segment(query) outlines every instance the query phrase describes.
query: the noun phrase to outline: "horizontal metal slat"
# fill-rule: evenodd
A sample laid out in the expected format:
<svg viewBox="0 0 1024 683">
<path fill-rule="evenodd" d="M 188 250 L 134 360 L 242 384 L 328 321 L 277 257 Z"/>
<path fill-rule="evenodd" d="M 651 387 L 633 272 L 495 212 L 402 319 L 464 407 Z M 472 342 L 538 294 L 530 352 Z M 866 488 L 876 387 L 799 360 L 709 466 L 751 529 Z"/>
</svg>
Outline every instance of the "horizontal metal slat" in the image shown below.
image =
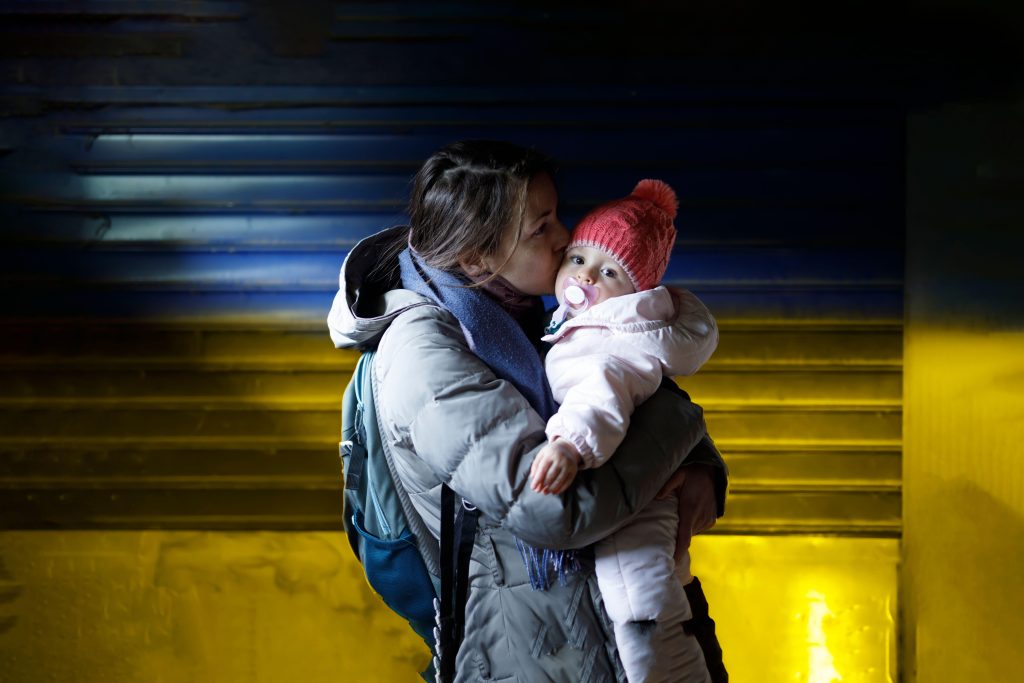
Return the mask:
<svg viewBox="0 0 1024 683">
<path fill-rule="evenodd" d="M 165 369 L 149 367 L 142 369 L 115 369 L 107 368 L 88 370 L 69 368 L 49 370 L 5 369 L 5 384 L 0 390 L 0 405 L 12 405 L 6 401 L 12 397 L 30 398 L 43 402 L 54 399 L 73 400 L 89 403 L 98 399 L 167 400 L 172 404 L 180 397 L 220 397 L 223 401 L 232 397 L 247 401 L 279 400 L 290 397 L 302 397 L 330 402 L 340 407 L 342 394 L 351 374 L 332 369 L 316 370 L 205 370 L 201 368 L 181 368 Z"/>
<path fill-rule="evenodd" d="M 6 528 L 196 528 L 341 529 L 342 491 L 340 486 L 335 490 L 280 489 L 276 488 L 260 489 L 152 490 L 116 489 L 81 491 L 34 489 L 0 497 L 0 522 Z"/>
<path fill-rule="evenodd" d="M 341 529 L 341 485 L 335 490 L 269 487 L 262 489 L 229 488 L 192 490 L 187 489 L 23 490 L 0 498 L 0 523 L 6 528 L 118 528 Z M 743 534 L 824 534 L 876 536 L 898 536 L 900 528 L 900 496 L 894 493 L 848 492 L 844 493 L 795 493 L 784 495 L 736 494 L 730 498 L 728 512 L 710 533 Z"/>
<path fill-rule="evenodd" d="M 43 443 L 35 436 L 9 436 L 0 434 L 0 452 L 35 450 L 42 448 L 83 449 L 93 451 L 109 449 L 164 450 L 188 450 L 253 449 L 260 450 L 322 448 L 336 450 L 338 445 L 337 433 L 329 434 L 304 434 L 290 435 L 286 443 L 276 436 L 254 436 L 247 434 L 230 436 L 177 434 L 156 439 L 121 434 L 96 436 L 69 436 L 51 435 Z M 781 452 L 801 453 L 844 452 L 883 453 L 901 450 L 901 440 L 893 438 L 818 439 L 808 438 L 743 438 L 715 436 L 715 444 L 726 454 L 733 451 L 771 454 Z"/>
<path fill-rule="evenodd" d="M 9 321 L 0 321 L 0 356 L 14 363 L 27 363 L 35 358 L 45 363 L 56 361 L 85 362 L 90 359 L 109 369 L 104 363 L 133 363 L 143 368 L 154 362 L 169 361 L 185 368 L 211 362 L 275 362 L 292 363 L 304 360 L 319 360 L 328 369 L 343 362 L 351 371 L 359 354 L 353 350 L 340 352 L 332 347 L 323 319 L 307 326 L 291 324 L 275 326 L 265 322 L 234 324 L 223 321 L 211 321 L 202 326 L 192 321 L 182 325 L 146 325 L 138 321 L 107 324 L 97 321 Z"/>
<path fill-rule="evenodd" d="M 300 363 L 302 367 L 319 366 L 327 373 L 343 367 L 351 371 L 359 354 L 353 350 L 340 351 L 332 347 L 324 321 L 273 326 L 266 321 L 230 324 L 224 321 L 185 321 L 179 324 L 146 325 L 140 322 L 63 321 L 59 320 L 0 321 L 0 355 L 7 370 L 51 367 L 64 370 L 70 365 L 97 369 L 167 367 L 178 369 L 278 368 L 283 370 Z M 860 324 L 846 320 L 827 325 L 819 321 L 786 325 L 778 321 L 757 325 L 720 321 L 720 339 L 718 348 L 703 372 L 713 369 L 725 372 L 782 371 L 841 371 L 844 367 L 856 372 L 878 368 L 899 372 L 902 356 L 902 328 L 898 322 L 890 325 Z"/>
<path fill-rule="evenodd" d="M 729 467 L 730 491 L 759 491 L 763 493 L 777 491 L 842 489 L 847 490 L 879 490 L 898 491 L 901 487 L 901 451 L 897 448 L 889 451 L 884 450 L 847 452 L 840 450 L 809 452 L 791 452 L 783 449 L 773 452 L 757 452 L 729 451 L 724 454 Z"/>
<path fill-rule="evenodd" d="M 91 34 L 79 32 L 39 32 L 21 31 L 13 35 L 0 33 L 0 58 L 64 58 L 85 59 L 103 57 L 158 57 L 167 58 L 180 57 L 183 52 L 184 37 L 176 34 L 153 34 L 145 35 Z"/>
<path fill-rule="evenodd" d="M 781 166 L 787 163 L 841 162 L 846 163 L 897 163 L 903 154 L 902 132 L 899 128 L 827 127 L 820 124 L 814 126 L 773 128 L 768 123 L 737 130 L 709 126 L 683 128 L 666 137 L 665 131 L 641 129 L 595 131 L 591 130 L 519 131 L 506 127 L 478 128 L 473 134 L 486 138 L 499 138 L 541 149 L 565 164 L 582 165 L 605 164 L 614 159 L 641 164 L 674 163 L 711 163 L 745 165 L 763 162 Z M 416 167 L 434 151 L 452 141 L 451 133 L 418 131 L 414 134 L 335 133 L 331 134 L 271 134 L 212 132 L 203 134 L 107 133 L 97 137 L 63 136 L 37 145 L 82 169 L 115 167 L 118 163 L 149 164 L 155 168 L 182 162 L 215 164 L 235 161 L 328 162 L 356 167 L 393 164 Z"/>
<path fill-rule="evenodd" d="M 427 4 L 412 2 L 346 2 L 336 7 L 336 16 L 339 21 L 349 21 L 353 20 L 390 22 L 401 21 L 417 22 L 428 21 L 448 21 L 488 20 L 503 22 L 510 19 L 541 21 L 585 20 L 591 22 L 600 21 L 611 22 L 621 18 L 620 12 L 598 6 L 582 7 L 560 7 L 554 6 L 532 7 L 523 3 L 504 1 L 483 4 L 464 2 L 440 2 Z"/>
<path fill-rule="evenodd" d="M 237 251 L 221 253 L 192 252 L 179 250 L 165 252 L 48 250 L 8 250 L 1 260 L 6 263 L 0 281 L 11 283 L 69 282 L 69 278 L 84 286 L 101 283 L 165 287 L 196 290 L 229 289 L 303 289 L 334 290 L 346 251 L 260 252 Z M 845 286 L 896 288 L 902 287 L 903 253 L 897 250 L 758 247 L 676 247 L 664 277 L 667 282 L 681 282 L 700 289 L 803 287 L 811 289 Z"/>
<path fill-rule="evenodd" d="M 88 245 L 92 248 L 162 249 L 166 248 L 251 249 L 321 249 L 353 246 L 358 240 L 389 226 L 409 222 L 398 206 L 384 211 L 323 214 L 276 211 L 216 214 L 196 213 L 124 213 L 111 206 L 98 215 L 38 211 L 0 211 L 5 226 L 0 241 L 8 243 L 34 243 L 57 246 Z M 903 249 L 901 226 L 902 213 L 889 206 L 804 207 L 736 206 L 695 206 L 684 201 L 677 222 L 681 247 L 712 245 L 813 246 L 842 245 L 862 249 L 867 242 L 883 250 Z M 563 207 L 558 214 L 567 227 L 576 223 L 588 207 Z"/>
<path fill-rule="evenodd" d="M 123 405 L 124 401 L 117 398 L 111 406 L 97 400 L 86 405 L 72 400 L 69 406 L 49 409 L 31 408 L 6 408 L 0 415 L 0 431 L 9 438 L 48 440 L 51 435 L 67 438 L 102 437 L 110 432 L 122 437 L 158 439 L 188 435 L 199 437 L 228 437 L 239 434 L 280 438 L 284 445 L 294 436 L 312 434 L 335 435 L 340 434 L 340 413 L 336 404 L 325 410 L 321 401 L 258 402 L 239 403 L 236 399 L 225 405 L 208 400 L 192 403 L 130 401 L 131 405 Z M 902 428 L 902 416 L 898 409 L 870 406 L 866 408 L 820 406 L 802 409 L 785 406 L 766 406 L 755 410 L 751 407 L 736 410 L 705 408 L 705 416 L 710 432 L 720 439 L 780 441 L 790 439 L 806 439 L 821 443 L 839 444 L 854 441 L 899 441 Z"/>
<path fill-rule="evenodd" d="M 682 86 L 555 85 L 459 86 L 124 86 L 66 86 L 60 87 L 12 86 L 6 89 L 8 97 L 30 98 L 59 105 L 87 103 L 102 104 L 169 105 L 229 105 L 278 106 L 294 104 L 329 106 L 408 104 L 517 104 L 606 103 L 692 103 L 697 102 L 730 103 L 840 103 L 864 106 L 892 105 L 901 102 L 902 89 L 895 85 L 875 85 L 869 88 L 855 87 L 848 83 L 783 84 L 762 82 L 719 85 L 698 83 Z"/>
<path fill-rule="evenodd" d="M 6 0 L 0 4 L 0 16 L 18 17 L 36 16 L 58 18 L 102 17 L 106 18 L 129 17 L 160 17 L 190 19 L 220 19 L 241 18 L 246 12 L 246 3 L 242 2 L 207 0 L 200 2 L 193 0 L 147 0 L 143 3 L 136 0 L 79 0 L 72 2 L 65 0 L 33 0 L 26 2 Z"/>
<path fill-rule="evenodd" d="M 729 496 L 726 516 L 721 518 L 712 533 L 740 534 L 797 534 L 802 533 L 894 537 L 901 533 L 901 496 L 894 492 L 852 492 L 769 494 L 737 493 Z"/>
<path fill-rule="evenodd" d="M 282 365 L 263 369 L 198 366 L 189 366 L 185 361 L 170 369 L 159 365 L 136 368 L 92 366 L 70 362 L 51 368 L 8 366 L 0 362 L 6 380 L 0 391 L 0 404 L 13 397 L 40 401 L 76 398 L 84 403 L 99 398 L 125 398 L 175 401 L 175 397 L 241 397 L 255 401 L 299 397 L 335 400 L 339 404 L 348 376 L 335 368 L 289 370 Z M 728 372 L 705 368 L 695 376 L 676 379 L 698 403 L 719 404 L 739 400 L 761 402 L 775 400 L 781 405 L 806 404 L 899 406 L 902 375 L 895 369 L 848 372 L 799 370 Z"/>
<path fill-rule="evenodd" d="M 69 447 L 51 448 L 39 443 L 21 448 L 0 449 L 0 488 L 10 489 L 27 488 L 52 489 L 157 488 L 194 488 L 229 487 L 236 488 L 336 488 L 340 483 L 341 466 L 336 449 L 324 447 L 260 449 L 240 449 L 229 445 L 218 449 L 201 447 L 152 449 L 141 443 L 137 448 Z M 899 491 L 901 471 L 899 450 L 864 452 L 823 451 L 810 453 L 790 452 L 783 448 L 773 452 L 726 452 L 725 457 L 730 468 L 730 491 L 764 493 L 848 491 Z"/>
<path fill-rule="evenodd" d="M 902 392 L 902 374 L 898 368 L 838 372 L 834 370 L 794 367 L 772 370 L 762 367 L 749 368 L 742 372 L 731 372 L 721 367 L 705 366 L 693 377 L 680 377 L 676 380 L 698 403 L 743 400 L 762 402 L 775 401 L 780 405 L 800 404 L 859 405 L 874 403 L 887 406 L 900 405 Z"/>
<path fill-rule="evenodd" d="M 152 211 L 164 207 L 217 208 L 228 209 L 267 207 L 302 209 L 403 209 L 409 193 L 409 174 L 255 175 L 225 174 L 76 176 L 57 173 L 0 174 L 3 189 L 2 200 L 39 208 L 61 206 L 99 211 L 117 205 Z M 858 205 L 897 203 L 903 190 L 896 174 L 850 168 L 809 170 L 780 168 L 765 170 L 668 170 L 658 176 L 677 189 L 683 202 L 764 203 L 768 205 L 791 205 L 818 206 L 839 203 Z M 567 203 L 582 202 L 590 206 L 627 194 L 635 184 L 635 179 L 623 179 L 621 171 L 578 169 L 559 175 L 560 199 Z"/>
<path fill-rule="evenodd" d="M 8 298 L 0 303 L 0 315 L 22 319 L 68 317 L 155 322 L 163 320 L 275 323 L 324 321 L 331 306 L 336 290 L 310 291 L 269 290 L 231 291 L 117 289 L 117 296 L 112 296 L 110 287 L 90 289 L 79 287 L 44 289 L 37 285 L 23 288 L 8 287 Z M 884 289 L 824 288 L 767 291 L 762 287 L 716 291 L 693 289 L 719 320 L 762 322 L 776 320 L 795 322 L 812 320 L 898 323 L 902 318 L 902 287 Z"/>
<path fill-rule="evenodd" d="M 523 104 L 449 106 L 444 104 L 420 104 L 326 107 L 306 104 L 268 109 L 217 109 L 182 106 L 110 106 L 87 113 L 54 113 L 49 116 L 55 129 L 65 134 L 201 134 L 220 133 L 297 134 L 350 132 L 390 134 L 427 131 L 447 134 L 450 141 L 470 135 L 478 137 L 481 128 L 499 129 L 510 132 L 533 129 L 619 131 L 625 116 L 639 129 L 667 131 L 693 127 L 724 129 L 776 127 L 833 127 L 884 131 L 886 137 L 902 129 L 902 111 L 889 106 L 847 104 L 833 107 L 804 107 L 783 103 L 753 105 L 708 103 L 670 104 L 649 103 L 641 106 L 613 102 L 584 102 L 574 105 L 548 104 L 541 109 Z"/>
<path fill-rule="evenodd" d="M 210 477 L 214 479 L 218 476 L 233 477 L 331 477 L 337 483 L 342 472 L 337 444 L 325 447 L 319 444 L 296 447 L 277 445 L 264 447 L 223 444 L 218 447 L 209 447 L 200 442 L 185 445 L 165 446 L 151 442 L 138 442 L 116 446 L 60 444 L 60 448 L 53 448 L 44 443 L 19 447 L 5 444 L 0 452 L 0 475 L 11 478 L 38 478 L 56 482 L 64 479 L 70 488 L 78 478 L 113 478 Z"/>
</svg>

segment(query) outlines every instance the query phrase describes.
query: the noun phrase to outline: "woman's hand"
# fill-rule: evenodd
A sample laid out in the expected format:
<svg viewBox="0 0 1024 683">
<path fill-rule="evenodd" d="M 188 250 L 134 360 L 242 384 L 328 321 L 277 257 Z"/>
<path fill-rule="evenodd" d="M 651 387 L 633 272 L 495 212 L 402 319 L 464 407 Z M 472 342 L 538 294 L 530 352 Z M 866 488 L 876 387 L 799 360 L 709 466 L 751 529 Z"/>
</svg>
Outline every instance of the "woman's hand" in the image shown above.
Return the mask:
<svg viewBox="0 0 1024 683">
<path fill-rule="evenodd" d="M 674 554 L 677 563 L 690 545 L 692 536 L 706 531 L 715 525 L 717 511 L 713 471 L 711 465 L 695 464 L 679 468 L 657 494 L 656 499 L 664 499 L 676 494 L 678 501 L 678 510 L 679 522 L 677 532 L 677 541 Z"/>
</svg>

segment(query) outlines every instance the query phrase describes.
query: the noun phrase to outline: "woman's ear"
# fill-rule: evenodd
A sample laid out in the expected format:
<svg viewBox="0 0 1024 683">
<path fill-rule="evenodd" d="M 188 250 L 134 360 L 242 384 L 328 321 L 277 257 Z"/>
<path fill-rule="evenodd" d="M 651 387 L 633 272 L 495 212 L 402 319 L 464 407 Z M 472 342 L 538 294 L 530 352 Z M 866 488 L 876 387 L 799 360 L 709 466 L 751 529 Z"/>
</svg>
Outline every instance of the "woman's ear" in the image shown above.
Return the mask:
<svg viewBox="0 0 1024 683">
<path fill-rule="evenodd" d="M 477 277 L 488 274 L 489 272 L 485 265 L 479 259 L 469 260 L 460 259 L 458 263 L 460 267 L 465 273 L 471 277 Z"/>
</svg>

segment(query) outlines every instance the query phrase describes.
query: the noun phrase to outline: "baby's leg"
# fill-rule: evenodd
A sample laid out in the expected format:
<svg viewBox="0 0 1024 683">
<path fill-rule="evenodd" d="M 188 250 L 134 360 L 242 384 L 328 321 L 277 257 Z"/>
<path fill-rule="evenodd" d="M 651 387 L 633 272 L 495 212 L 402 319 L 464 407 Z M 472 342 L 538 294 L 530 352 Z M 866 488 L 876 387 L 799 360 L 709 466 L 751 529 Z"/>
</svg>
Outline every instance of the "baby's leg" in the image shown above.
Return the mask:
<svg viewBox="0 0 1024 683">
<path fill-rule="evenodd" d="M 685 633 L 682 623 L 628 622 L 614 624 L 616 644 L 629 683 L 712 683 L 700 645 L 696 638 Z"/>
<path fill-rule="evenodd" d="M 652 634 L 652 649 L 654 657 L 649 673 L 645 678 L 635 679 L 649 683 L 711 683 L 710 675 L 699 643 L 695 637 L 686 633 L 681 623 L 659 623 Z M 634 678 L 629 678 L 630 683 L 634 683 Z"/>
<path fill-rule="evenodd" d="M 608 614 L 613 622 L 650 621 L 677 623 L 690 618 L 689 605 L 680 578 L 681 574 L 689 577 L 688 557 L 678 571 L 673 557 L 678 519 L 677 502 L 674 498 L 653 501 L 625 526 L 611 536 L 598 543 L 595 550 L 597 576 Z"/>
<path fill-rule="evenodd" d="M 710 680 L 698 642 L 683 631 L 682 623 L 692 616 L 682 583 L 690 580 L 688 553 L 678 567 L 673 558 L 678 517 L 676 498 L 653 502 L 628 524 L 596 547 L 596 572 L 606 608 L 613 622 L 619 654 L 630 683 L 663 681 L 703 683 Z"/>
</svg>

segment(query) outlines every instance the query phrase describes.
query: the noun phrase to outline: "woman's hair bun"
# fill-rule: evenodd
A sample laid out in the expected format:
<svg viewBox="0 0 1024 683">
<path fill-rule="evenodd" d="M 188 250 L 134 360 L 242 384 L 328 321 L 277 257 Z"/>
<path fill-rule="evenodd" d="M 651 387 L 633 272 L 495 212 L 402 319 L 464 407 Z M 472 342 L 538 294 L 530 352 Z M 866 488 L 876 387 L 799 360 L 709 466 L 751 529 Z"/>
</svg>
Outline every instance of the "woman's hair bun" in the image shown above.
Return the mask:
<svg viewBox="0 0 1024 683">
<path fill-rule="evenodd" d="M 670 220 L 676 217 L 679 203 L 675 192 L 667 183 L 654 179 L 644 179 L 639 182 L 631 194 L 631 197 L 649 201 L 669 215 Z"/>
</svg>

